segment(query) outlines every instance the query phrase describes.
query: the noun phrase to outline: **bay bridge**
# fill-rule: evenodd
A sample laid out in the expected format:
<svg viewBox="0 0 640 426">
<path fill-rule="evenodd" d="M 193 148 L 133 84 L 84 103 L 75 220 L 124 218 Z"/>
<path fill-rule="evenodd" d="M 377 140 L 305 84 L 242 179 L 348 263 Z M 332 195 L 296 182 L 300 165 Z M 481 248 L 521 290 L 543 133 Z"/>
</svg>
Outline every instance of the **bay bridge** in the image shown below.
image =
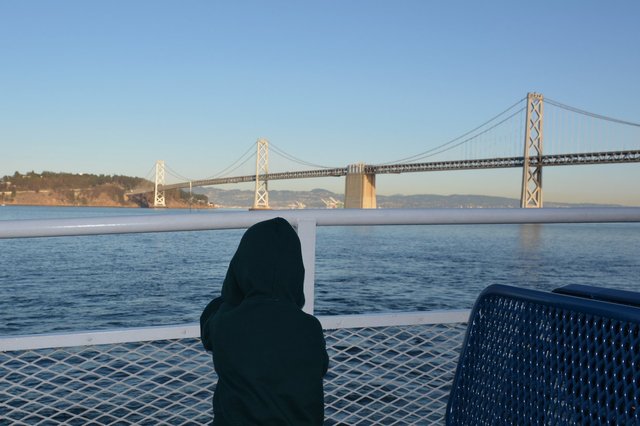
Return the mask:
<svg viewBox="0 0 640 426">
<path fill-rule="evenodd" d="M 258 138 L 255 150 L 255 174 L 232 176 L 222 176 L 165 184 L 165 163 L 161 159 L 155 163 L 155 187 L 143 188 L 130 192 L 129 196 L 153 192 L 153 207 L 165 207 L 165 191 L 215 185 L 255 182 L 254 209 L 269 209 L 268 180 L 278 180 L 329 177 L 345 177 L 344 208 L 376 208 L 376 175 L 442 171 L 511 168 L 522 168 L 520 207 L 525 208 L 543 208 L 543 190 L 542 171 L 546 167 L 640 162 L 640 124 L 589 112 L 545 98 L 540 93 L 529 93 L 526 97 L 477 127 L 449 141 L 412 156 L 382 164 L 355 163 L 342 167 L 320 166 L 300 160 L 276 148 L 278 154 L 302 164 L 315 167 L 314 169 L 269 173 L 269 141 Z M 522 155 L 499 155 L 515 147 Z M 545 104 L 554 111 L 551 117 L 545 117 Z M 446 153 L 450 158 L 440 159 Z"/>
</svg>

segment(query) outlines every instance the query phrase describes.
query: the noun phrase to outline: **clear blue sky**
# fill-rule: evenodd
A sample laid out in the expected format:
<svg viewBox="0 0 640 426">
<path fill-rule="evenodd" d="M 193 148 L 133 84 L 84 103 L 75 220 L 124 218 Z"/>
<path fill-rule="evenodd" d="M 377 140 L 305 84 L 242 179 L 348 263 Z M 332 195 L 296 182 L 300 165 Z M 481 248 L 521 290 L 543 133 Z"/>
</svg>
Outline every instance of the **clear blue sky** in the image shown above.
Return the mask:
<svg viewBox="0 0 640 426">
<path fill-rule="evenodd" d="M 265 137 L 280 148 L 304 160 L 323 165 L 340 166 L 359 161 L 379 163 L 424 151 L 471 129 L 533 91 L 586 110 L 636 122 L 640 121 L 640 2 L 564 1 L 517 2 L 405 1 L 101 1 L 22 1 L 0 1 L 0 175 L 42 170 L 146 176 L 157 159 L 163 159 L 174 170 L 190 178 L 210 177 L 236 160 L 259 137 Z M 545 201 L 598 201 L 640 205 L 640 164 L 620 166 L 585 166 L 545 171 Z M 519 197 L 520 170 L 430 173 L 378 177 L 378 193 L 474 193 Z M 327 188 L 342 193 L 344 181 L 333 179 L 271 182 L 271 189 Z"/>
</svg>

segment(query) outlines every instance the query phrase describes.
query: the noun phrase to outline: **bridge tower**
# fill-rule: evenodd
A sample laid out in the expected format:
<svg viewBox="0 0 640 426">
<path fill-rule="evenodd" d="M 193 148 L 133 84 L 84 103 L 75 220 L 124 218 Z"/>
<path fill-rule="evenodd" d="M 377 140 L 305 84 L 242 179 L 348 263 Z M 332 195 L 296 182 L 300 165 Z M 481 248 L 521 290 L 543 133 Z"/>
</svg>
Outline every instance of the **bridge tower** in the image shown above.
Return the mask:
<svg viewBox="0 0 640 426">
<path fill-rule="evenodd" d="M 521 201 L 521 208 L 543 208 L 542 177 L 543 134 L 543 98 L 542 94 L 532 93 L 528 93 L 527 98 L 527 104 L 523 171 Z"/>
<path fill-rule="evenodd" d="M 157 160 L 155 170 L 155 180 L 154 203 L 154 207 L 166 207 L 165 200 L 165 192 L 163 188 L 165 183 L 165 162 L 162 160 Z"/>
<path fill-rule="evenodd" d="M 350 164 L 347 169 L 347 173 L 345 181 L 345 197 L 344 208 L 376 208 L 375 173 L 365 173 L 365 163 Z"/>
<path fill-rule="evenodd" d="M 256 141 L 257 146 L 256 161 L 256 171 L 255 180 L 256 184 L 255 189 L 255 196 L 252 210 L 261 210 L 270 209 L 268 197 L 268 184 L 267 180 L 268 172 L 268 140 L 261 138 Z"/>
</svg>

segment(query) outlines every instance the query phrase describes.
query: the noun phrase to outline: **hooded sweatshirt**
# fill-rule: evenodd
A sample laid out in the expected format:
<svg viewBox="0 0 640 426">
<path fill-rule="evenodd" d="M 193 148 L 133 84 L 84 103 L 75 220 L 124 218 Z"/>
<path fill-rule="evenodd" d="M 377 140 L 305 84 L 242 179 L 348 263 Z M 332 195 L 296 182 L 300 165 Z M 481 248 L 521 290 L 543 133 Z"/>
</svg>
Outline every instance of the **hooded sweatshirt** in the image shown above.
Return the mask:
<svg viewBox="0 0 640 426">
<path fill-rule="evenodd" d="M 232 425 L 322 425 L 324 417 L 323 376 L 327 373 L 328 361 L 322 329 L 318 319 L 301 311 L 304 301 L 303 287 L 304 271 L 299 238 L 289 223 L 281 217 L 256 224 L 246 231 L 230 264 L 223 285 L 221 296 L 211 301 L 202 314 L 200 320 L 202 341 L 205 348 L 212 352 L 214 368 L 219 376 L 213 399 L 214 426 Z"/>
</svg>

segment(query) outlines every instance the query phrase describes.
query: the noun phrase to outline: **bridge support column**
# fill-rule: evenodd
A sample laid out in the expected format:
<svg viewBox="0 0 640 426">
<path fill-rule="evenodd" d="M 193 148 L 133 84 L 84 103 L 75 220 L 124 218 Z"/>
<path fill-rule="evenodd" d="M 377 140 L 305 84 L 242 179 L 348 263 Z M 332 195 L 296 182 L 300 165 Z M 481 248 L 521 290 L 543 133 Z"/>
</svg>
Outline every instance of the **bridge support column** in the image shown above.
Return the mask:
<svg viewBox="0 0 640 426">
<path fill-rule="evenodd" d="M 268 197 L 268 183 L 267 179 L 268 171 L 268 141 L 261 138 L 257 140 L 256 167 L 256 173 L 255 180 L 256 184 L 255 191 L 254 203 L 251 210 L 263 210 L 270 209 Z"/>
<path fill-rule="evenodd" d="M 166 207 L 165 200 L 165 192 L 163 188 L 165 183 L 165 164 L 163 160 L 159 160 L 156 162 L 155 173 L 155 179 L 154 202 L 154 207 Z"/>
<path fill-rule="evenodd" d="M 525 138 L 521 202 L 521 208 L 543 208 L 542 174 L 543 136 L 543 95 L 535 93 L 529 93 L 527 97 L 527 110 L 526 115 Z"/>
<path fill-rule="evenodd" d="M 365 173 L 365 165 L 361 163 L 349 165 L 345 183 L 345 197 L 344 208 L 376 208 L 375 174 L 371 173 Z"/>
</svg>

